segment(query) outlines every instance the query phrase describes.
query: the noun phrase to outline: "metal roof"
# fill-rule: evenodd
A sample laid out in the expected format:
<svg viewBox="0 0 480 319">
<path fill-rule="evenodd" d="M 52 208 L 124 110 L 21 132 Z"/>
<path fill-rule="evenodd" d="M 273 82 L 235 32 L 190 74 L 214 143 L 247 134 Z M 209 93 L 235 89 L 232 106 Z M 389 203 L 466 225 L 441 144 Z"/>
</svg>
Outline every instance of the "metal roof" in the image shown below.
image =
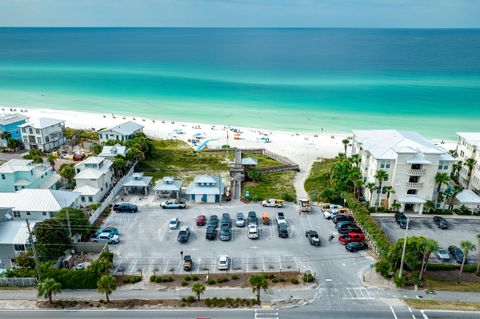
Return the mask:
<svg viewBox="0 0 480 319">
<path fill-rule="evenodd" d="M 22 114 L 16 113 L 12 114 L 8 114 L 0 115 L 0 125 L 7 125 L 22 121 L 26 120 L 28 117 Z"/>
<path fill-rule="evenodd" d="M 84 196 L 88 196 L 95 195 L 100 192 L 100 189 L 89 185 L 84 185 L 74 189 L 74 191 L 79 193 Z"/>
<path fill-rule="evenodd" d="M 479 196 L 471 190 L 470 189 L 466 189 L 456 195 L 455 199 L 462 204 L 480 204 L 480 196 Z"/>
<path fill-rule="evenodd" d="M 144 126 L 135 122 L 131 121 L 127 121 L 127 122 L 121 124 L 103 131 L 112 131 L 122 135 L 130 135 L 144 128 Z"/>
<path fill-rule="evenodd" d="M 186 193 L 190 195 L 193 194 L 197 194 L 216 195 L 223 194 L 225 186 L 223 182 L 221 183 L 220 187 L 218 186 L 219 180 L 220 179 L 216 176 L 199 176 L 195 177 L 194 181 L 190 183 L 187 189 Z M 209 181 L 205 183 L 212 183 L 211 179 L 215 185 L 211 186 L 206 185 L 198 186 L 197 184 L 199 180 L 201 184 L 203 180 Z"/>
<path fill-rule="evenodd" d="M 37 165 L 33 163 L 33 160 L 19 159 L 12 159 L 7 162 L 1 165 L 0 166 L 0 173 L 13 173 L 19 171 L 30 171 Z"/>
<path fill-rule="evenodd" d="M 170 183 L 165 183 L 165 178 L 162 180 L 158 180 L 154 188 L 155 191 L 179 191 L 183 182 L 180 180 L 172 180 L 172 182 Z"/>
<path fill-rule="evenodd" d="M 457 135 L 463 138 L 468 144 L 480 147 L 480 132 L 457 132 Z"/>
<path fill-rule="evenodd" d="M 28 229 L 25 221 L 19 220 L 12 220 L 8 221 L 0 222 L 0 244 L 26 244 L 28 241 Z M 36 225 L 36 221 L 32 220 L 30 223 L 31 230 Z"/>
<path fill-rule="evenodd" d="M 141 173 L 140 178 L 137 177 L 139 177 L 138 173 L 133 173 L 129 180 L 125 182 L 122 186 L 127 187 L 145 187 L 149 186 L 153 177 L 149 176 L 143 176 L 143 173 Z"/>
<path fill-rule="evenodd" d="M 14 211 L 26 211 L 55 212 L 65 207 L 69 207 L 76 201 L 80 194 L 75 192 L 44 189 L 23 189 L 14 193 L 0 193 L 0 207 L 10 207 Z"/>
<path fill-rule="evenodd" d="M 97 156 L 101 157 L 110 157 L 118 155 L 125 155 L 128 147 L 117 144 L 113 146 L 105 146 L 102 148 L 102 152 Z"/>
<path fill-rule="evenodd" d="M 196 183 L 204 183 L 208 184 L 217 183 L 218 181 L 218 177 L 215 177 L 207 175 L 203 175 L 201 176 L 197 176 L 195 177 L 193 182 Z"/>
<path fill-rule="evenodd" d="M 30 121 L 19 126 L 20 127 L 31 127 L 37 129 L 41 129 L 53 126 L 59 124 L 66 122 L 63 120 L 55 119 L 51 118 L 41 117 L 42 118 L 37 118 Z"/>
</svg>

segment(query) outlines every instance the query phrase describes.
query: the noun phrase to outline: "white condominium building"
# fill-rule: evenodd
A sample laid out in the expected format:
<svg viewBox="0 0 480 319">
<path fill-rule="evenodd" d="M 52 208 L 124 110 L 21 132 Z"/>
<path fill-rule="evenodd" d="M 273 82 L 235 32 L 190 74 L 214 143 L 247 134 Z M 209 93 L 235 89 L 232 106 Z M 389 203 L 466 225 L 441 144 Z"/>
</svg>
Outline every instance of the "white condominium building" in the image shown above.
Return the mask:
<svg viewBox="0 0 480 319">
<path fill-rule="evenodd" d="M 456 154 L 457 153 L 458 160 L 462 161 L 463 165 L 459 175 L 459 180 L 460 184 L 464 187 L 472 190 L 478 194 L 480 191 L 480 132 L 461 132 L 456 134 L 458 135 Z M 471 176 L 469 179 L 469 167 L 465 164 L 468 159 L 474 159 L 475 163 L 472 170 Z"/>
<path fill-rule="evenodd" d="M 450 174 L 455 159 L 442 147 L 431 142 L 418 133 L 410 131 L 384 130 L 355 130 L 353 139 L 352 154 L 358 154 L 360 159 L 360 168 L 364 184 L 375 183 L 378 187 L 379 183 L 375 177 L 377 170 L 383 170 L 388 173 L 388 178 L 382 182 L 382 190 L 378 189 L 371 192 L 364 186 L 363 193 L 367 201 L 372 205 L 383 207 L 391 207 L 394 202 L 401 205 L 399 211 L 422 213 L 425 202 L 433 199 L 436 188 L 435 177 L 438 172 Z M 390 194 L 389 203 L 386 203 L 388 194 L 387 189 L 388 185 L 392 187 L 395 192 Z"/>
</svg>

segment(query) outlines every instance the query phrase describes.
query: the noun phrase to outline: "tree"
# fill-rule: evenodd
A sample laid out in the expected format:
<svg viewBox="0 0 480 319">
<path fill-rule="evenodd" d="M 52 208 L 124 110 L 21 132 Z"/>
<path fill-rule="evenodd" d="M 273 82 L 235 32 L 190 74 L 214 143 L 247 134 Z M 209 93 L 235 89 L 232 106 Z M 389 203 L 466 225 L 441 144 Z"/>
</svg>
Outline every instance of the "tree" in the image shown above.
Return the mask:
<svg viewBox="0 0 480 319">
<path fill-rule="evenodd" d="M 462 274 L 466 260 L 467 260 L 468 254 L 471 251 L 475 250 L 476 248 L 474 244 L 467 240 L 463 240 L 460 244 L 460 248 L 462 249 L 464 255 L 462 261 L 462 262 L 459 273 L 457 283 L 459 283 L 461 279 Z"/>
<path fill-rule="evenodd" d="M 424 206 L 424 208 L 430 212 L 434 210 L 435 208 L 435 203 L 433 201 L 429 200 L 427 200 Z"/>
<path fill-rule="evenodd" d="M 468 176 L 466 185 L 467 189 L 470 185 L 470 183 L 472 175 L 473 168 L 475 167 L 476 161 L 474 158 L 470 158 L 465 160 L 465 165 L 468 169 Z"/>
<path fill-rule="evenodd" d="M 398 210 L 401 206 L 401 204 L 397 202 L 394 202 L 391 206 L 393 210 L 397 212 Z"/>
<path fill-rule="evenodd" d="M 60 175 L 67 180 L 67 184 L 68 188 L 74 188 L 75 184 L 73 178 L 74 178 L 76 174 L 74 166 L 71 164 L 62 164 L 60 168 Z"/>
<path fill-rule="evenodd" d="M 7 139 L 7 147 L 12 150 L 17 151 L 17 149 L 21 148 L 23 143 L 18 140 L 10 137 L 10 138 Z"/>
<path fill-rule="evenodd" d="M 480 275 L 480 249 L 478 250 L 478 254 L 477 265 L 476 274 L 479 275 Z M 477 234 L 477 239 L 479 243 L 479 248 L 480 248 L 480 233 L 478 236 Z"/>
<path fill-rule="evenodd" d="M 463 191 L 463 187 L 459 185 L 454 185 L 453 189 L 450 190 L 452 190 L 451 195 L 449 201 L 449 209 L 452 210 L 453 210 L 454 202 L 457 195 Z"/>
<path fill-rule="evenodd" d="M 423 253 L 422 260 L 419 277 L 418 279 L 421 280 L 423 277 L 427 269 L 428 261 L 431 253 L 438 250 L 439 247 L 437 242 L 433 239 L 425 238 L 421 243 Z"/>
<path fill-rule="evenodd" d="M 196 283 L 194 284 L 193 284 L 191 289 L 194 294 L 196 294 L 198 302 L 199 300 L 200 302 L 200 295 L 204 293 L 206 289 L 204 285 L 200 283 Z"/>
<path fill-rule="evenodd" d="M 56 219 L 52 218 L 53 219 L 47 219 L 37 223 L 33 229 L 33 233 L 36 239 L 35 246 L 39 258 L 44 260 L 55 259 L 63 255 L 65 250 L 71 247 L 72 242 L 69 236 L 67 227 Z"/>
<path fill-rule="evenodd" d="M 344 153 L 347 158 L 347 148 L 349 144 L 349 140 L 348 139 L 344 139 L 343 138 L 342 143 L 344 146 Z"/>
<path fill-rule="evenodd" d="M 113 276 L 109 275 L 102 275 L 100 279 L 97 282 L 97 291 L 102 294 L 105 294 L 107 302 L 108 304 L 110 301 L 109 297 L 117 287 L 117 283 L 116 280 Z"/>
<path fill-rule="evenodd" d="M 386 188 L 385 186 L 385 190 L 387 194 L 387 196 L 385 206 L 386 209 L 388 209 L 390 205 L 389 206 L 389 201 L 391 194 L 395 194 L 395 192 L 392 186 L 387 186 Z"/>
<path fill-rule="evenodd" d="M 376 174 L 374 175 L 375 179 L 377 179 L 379 183 L 379 185 L 377 191 L 377 198 L 375 203 L 375 207 L 377 208 L 380 201 L 380 195 L 382 192 L 382 183 L 387 180 L 388 180 L 388 174 L 386 171 L 382 170 L 377 170 Z"/>
<path fill-rule="evenodd" d="M 127 152 L 126 154 L 126 158 L 131 161 L 136 162 L 140 162 L 144 160 L 145 160 L 145 154 L 139 149 L 135 147 L 131 147 Z"/>
<path fill-rule="evenodd" d="M 43 163 L 42 153 L 40 150 L 36 149 L 30 149 L 28 153 L 28 154 L 23 157 L 25 159 L 29 159 L 33 160 L 34 163 Z"/>
<path fill-rule="evenodd" d="M 362 178 L 355 178 L 354 180 L 353 178 L 354 190 L 354 194 L 357 199 L 359 198 L 360 194 L 360 190 L 364 183 Z"/>
<path fill-rule="evenodd" d="M 451 175 L 452 179 L 454 179 L 458 182 L 459 175 L 460 171 L 463 166 L 463 162 L 461 161 L 457 161 L 456 163 L 452 165 L 452 170 Z"/>
<path fill-rule="evenodd" d="M 374 196 L 374 192 L 377 188 L 376 184 L 374 183 L 368 183 L 364 186 L 368 189 L 369 189 L 370 193 L 369 206 L 373 205 L 372 204 L 372 200 Z"/>
<path fill-rule="evenodd" d="M 252 180 L 255 183 L 260 181 L 262 177 L 262 174 L 256 169 L 251 169 L 253 170 L 248 170 L 247 173 L 248 178 Z"/>
<path fill-rule="evenodd" d="M 88 234 L 92 228 L 87 217 L 85 216 L 84 212 L 80 209 L 70 207 L 66 207 L 57 212 L 54 219 L 60 222 L 64 227 L 68 229 L 68 223 L 70 224 L 70 228 L 72 233 L 72 235 L 77 234 L 84 236 Z"/>
<path fill-rule="evenodd" d="M 0 133 L 0 139 L 2 139 L 9 140 L 7 139 L 11 138 L 11 133 L 7 131 L 4 131 Z"/>
<path fill-rule="evenodd" d="M 48 159 L 47 157 L 49 163 L 53 169 L 55 166 L 55 160 L 56 160 L 58 156 L 57 153 L 51 153 L 50 155 L 49 153 Z"/>
<path fill-rule="evenodd" d="M 120 155 L 116 155 L 113 160 L 112 165 L 113 170 L 114 168 L 114 174 L 117 179 L 124 174 L 125 169 L 127 165 L 127 163 L 124 156 Z"/>
<path fill-rule="evenodd" d="M 92 153 L 96 156 L 102 152 L 103 146 L 99 144 L 94 144 L 92 148 Z"/>
<path fill-rule="evenodd" d="M 266 277 L 262 275 L 253 275 L 249 278 L 249 282 L 252 287 L 252 291 L 257 294 L 256 295 L 257 303 L 260 304 L 260 298 L 261 290 L 267 291 L 269 283 Z"/>
<path fill-rule="evenodd" d="M 447 184 L 450 180 L 449 176 L 445 173 L 437 173 L 435 177 L 435 181 L 437 184 L 437 189 L 435 203 L 438 204 L 438 197 L 440 194 L 442 185 L 445 184 Z"/>
<path fill-rule="evenodd" d="M 38 296 L 41 297 L 48 298 L 50 304 L 53 304 L 53 300 L 52 296 L 61 292 L 61 284 L 54 279 L 52 278 L 46 278 L 38 284 L 37 288 Z"/>
</svg>

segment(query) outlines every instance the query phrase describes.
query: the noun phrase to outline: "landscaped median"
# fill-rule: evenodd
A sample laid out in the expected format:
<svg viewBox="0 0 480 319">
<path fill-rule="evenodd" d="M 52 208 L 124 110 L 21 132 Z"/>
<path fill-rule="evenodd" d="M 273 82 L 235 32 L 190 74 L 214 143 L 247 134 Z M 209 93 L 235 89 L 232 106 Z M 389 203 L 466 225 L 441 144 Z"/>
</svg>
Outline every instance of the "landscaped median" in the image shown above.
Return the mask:
<svg viewBox="0 0 480 319">
<path fill-rule="evenodd" d="M 405 303 L 411 307 L 416 309 L 429 310 L 429 309 L 436 310 L 445 310 L 466 311 L 480 311 L 480 302 L 473 302 L 455 301 L 433 300 L 417 299 L 409 298 L 404 299 Z"/>
</svg>

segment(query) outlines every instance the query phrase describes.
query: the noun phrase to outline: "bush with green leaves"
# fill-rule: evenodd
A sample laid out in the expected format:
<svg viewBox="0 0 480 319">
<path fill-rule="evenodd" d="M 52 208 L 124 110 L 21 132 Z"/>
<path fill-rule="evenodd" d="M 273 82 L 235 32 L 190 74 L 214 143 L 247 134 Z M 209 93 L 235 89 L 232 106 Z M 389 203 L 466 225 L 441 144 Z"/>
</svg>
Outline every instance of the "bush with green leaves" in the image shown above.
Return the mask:
<svg viewBox="0 0 480 319">
<path fill-rule="evenodd" d="M 210 277 L 207 281 L 208 286 L 209 285 L 213 285 L 216 284 L 217 281 L 215 279 L 211 278 Z"/>
<path fill-rule="evenodd" d="M 134 275 L 132 276 L 124 276 L 123 279 L 123 283 L 128 284 L 126 283 L 133 284 L 139 282 L 142 280 L 142 276 L 138 275 Z"/>
<path fill-rule="evenodd" d="M 196 275 L 193 275 L 191 278 L 192 281 L 198 281 L 199 279 L 200 278 Z"/>
<path fill-rule="evenodd" d="M 299 284 L 299 280 L 295 278 L 294 278 L 290 280 L 291 283 L 295 285 L 298 285 Z"/>
<path fill-rule="evenodd" d="M 314 282 L 315 278 L 313 274 L 309 273 L 305 273 L 303 276 L 303 280 L 305 283 L 309 283 Z"/>
</svg>

